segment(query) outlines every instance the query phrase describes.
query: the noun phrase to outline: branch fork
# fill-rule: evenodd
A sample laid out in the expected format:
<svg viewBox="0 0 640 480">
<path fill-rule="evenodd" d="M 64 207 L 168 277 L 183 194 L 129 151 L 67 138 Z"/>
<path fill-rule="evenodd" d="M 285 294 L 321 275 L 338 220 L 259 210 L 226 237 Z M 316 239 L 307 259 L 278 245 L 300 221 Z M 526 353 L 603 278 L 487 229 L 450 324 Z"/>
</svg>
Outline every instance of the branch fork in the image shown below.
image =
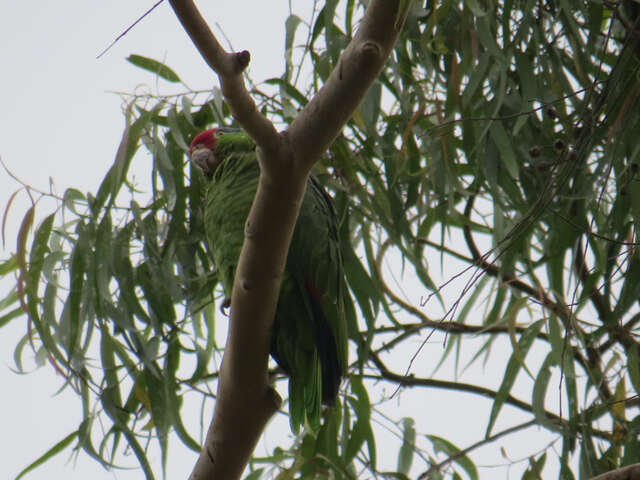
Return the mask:
<svg viewBox="0 0 640 480">
<path fill-rule="evenodd" d="M 257 192 L 245 226 L 245 238 L 238 264 L 232 294 L 230 326 L 219 378 L 217 400 L 213 419 L 203 448 L 190 479 L 234 479 L 240 477 L 267 422 L 279 407 L 281 399 L 269 384 L 267 371 L 271 330 L 289 246 L 309 173 L 343 128 L 380 72 L 393 47 L 399 33 L 396 27 L 404 21 L 411 2 L 399 0 L 371 0 L 354 37 L 341 56 L 338 64 L 318 93 L 297 116 L 286 132 L 278 133 L 273 124 L 259 112 L 244 84 L 242 74 L 251 59 L 248 51 L 229 53 L 224 50 L 191 0 L 169 0 L 173 10 L 204 59 L 219 77 L 222 92 L 234 117 L 256 143 L 261 172 Z"/>
</svg>

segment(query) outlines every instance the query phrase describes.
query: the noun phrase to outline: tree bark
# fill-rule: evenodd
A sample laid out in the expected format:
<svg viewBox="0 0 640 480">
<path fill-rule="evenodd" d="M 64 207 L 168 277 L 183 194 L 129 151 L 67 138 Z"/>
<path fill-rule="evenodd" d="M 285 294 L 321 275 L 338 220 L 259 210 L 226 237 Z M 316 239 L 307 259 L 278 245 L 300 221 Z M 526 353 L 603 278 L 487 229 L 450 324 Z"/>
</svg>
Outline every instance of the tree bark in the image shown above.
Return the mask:
<svg viewBox="0 0 640 480">
<path fill-rule="evenodd" d="M 632 465 L 618 469 L 610 471 L 592 478 L 591 480 L 640 480 L 640 462 Z"/>
</svg>

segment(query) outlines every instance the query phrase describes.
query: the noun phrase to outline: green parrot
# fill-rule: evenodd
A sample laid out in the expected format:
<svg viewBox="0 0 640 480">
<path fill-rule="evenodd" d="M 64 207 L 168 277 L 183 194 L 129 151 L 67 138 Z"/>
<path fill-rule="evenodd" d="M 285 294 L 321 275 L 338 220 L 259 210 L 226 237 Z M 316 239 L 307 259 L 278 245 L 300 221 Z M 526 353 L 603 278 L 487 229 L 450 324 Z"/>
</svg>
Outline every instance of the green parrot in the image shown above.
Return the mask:
<svg viewBox="0 0 640 480">
<path fill-rule="evenodd" d="M 337 221 L 331 199 L 316 179 L 310 176 L 290 245 L 271 335 L 271 355 L 289 376 L 289 400 L 291 429 L 295 432 L 306 423 L 315 430 L 320 424 L 321 404 L 333 405 L 342 379 L 347 370 L 348 339 L 345 317 L 345 303 L 349 298 L 344 278 L 343 265 L 337 229 Z M 206 239 L 227 299 L 231 297 L 234 276 L 244 237 L 244 225 L 256 192 L 260 173 L 254 142 L 245 133 L 222 128 L 215 128 L 199 133 L 190 144 L 190 158 L 204 173 L 208 179 L 205 196 L 204 216 Z"/>
</svg>

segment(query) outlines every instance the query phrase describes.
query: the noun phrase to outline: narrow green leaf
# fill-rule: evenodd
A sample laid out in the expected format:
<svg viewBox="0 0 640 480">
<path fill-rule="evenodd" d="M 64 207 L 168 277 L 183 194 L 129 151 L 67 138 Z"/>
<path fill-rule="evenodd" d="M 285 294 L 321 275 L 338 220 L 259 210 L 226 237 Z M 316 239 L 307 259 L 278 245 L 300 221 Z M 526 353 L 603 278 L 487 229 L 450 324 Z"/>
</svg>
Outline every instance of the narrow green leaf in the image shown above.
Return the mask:
<svg viewBox="0 0 640 480">
<path fill-rule="evenodd" d="M 118 283 L 120 295 L 119 302 L 123 311 L 115 320 L 120 327 L 129 330 L 134 330 L 132 318 L 133 314 L 146 324 L 150 324 L 151 320 L 144 309 L 141 305 L 135 292 L 136 291 L 135 276 L 133 266 L 131 263 L 129 243 L 133 232 L 133 223 L 130 223 L 116 234 L 115 244 L 112 250 L 111 264 L 113 268 L 115 277 Z"/>
<path fill-rule="evenodd" d="M 19 240 L 17 257 L 18 264 L 22 263 L 24 269 L 21 270 L 26 281 L 27 304 L 30 318 L 34 325 L 47 351 L 53 355 L 56 360 L 65 365 L 66 360 L 58 348 L 58 344 L 51 333 L 50 325 L 42 321 L 39 314 L 40 300 L 38 293 L 39 278 L 43 263 L 43 258 L 46 251 L 46 244 L 51 231 L 54 214 L 49 215 L 42 223 L 34 236 L 30 260 L 30 270 L 26 272 L 25 251 L 26 233 L 33 220 L 34 206 L 25 217 L 20 232 L 20 236 L 25 236 Z M 42 306 L 43 314 L 48 315 L 47 319 L 50 319 L 55 311 L 55 295 L 50 294 L 56 290 L 55 284 L 48 283 L 45 292 L 45 300 Z M 55 325 L 55 320 L 50 323 Z"/>
<path fill-rule="evenodd" d="M 123 408 L 123 404 L 120 389 L 120 382 L 118 376 L 118 365 L 116 364 L 114 344 L 117 341 L 112 338 L 107 326 L 104 324 L 101 325 L 101 340 L 100 353 L 106 386 L 104 387 L 102 392 L 103 402 L 109 402 L 112 407 L 113 414 L 118 416 L 119 422 L 124 423 L 128 418 L 127 413 Z"/>
<path fill-rule="evenodd" d="M 5 206 L 2 218 L 1 227 L 1 236 L 3 248 L 6 246 L 6 224 L 11 206 L 17 195 L 22 189 L 22 187 L 12 193 L 9 198 Z"/>
<path fill-rule="evenodd" d="M 505 315 L 507 322 L 512 349 L 514 356 L 518 360 L 529 376 L 533 379 L 534 377 L 526 365 L 518 346 L 516 339 L 516 331 L 515 329 L 520 311 L 528 305 L 529 299 L 528 297 L 515 297 L 509 304 L 505 313 Z"/>
<path fill-rule="evenodd" d="M 545 402 L 548 385 L 551 375 L 551 367 L 554 363 L 553 358 L 553 353 L 549 353 L 542 364 L 535 380 L 532 395 L 532 406 L 536 419 L 539 423 L 548 427 L 552 427 L 553 425 L 546 416 L 545 411 Z"/>
<path fill-rule="evenodd" d="M 521 478 L 521 480 L 541 480 L 541 473 L 543 470 L 546 459 L 546 453 L 544 453 L 536 460 L 533 456 L 529 458 L 529 468 L 525 472 Z"/>
<path fill-rule="evenodd" d="M 398 454 L 397 471 L 408 476 L 412 463 L 415 450 L 415 441 L 416 435 L 415 426 L 415 422 L 412 418 L 406 417 L 403 420 L 403 435 L 402 444 Z"/>
<path fill-rule="evenodd" d="M 360 450 L 366 439 L 367 430 L 364 418 L 360 418 L 359 402 L 351 396 L 345 398 L 355 411 L 358 418 L 352 428 L 350 432 L 348 441 L 343 458 L 345 464 L 349 463 L 353 460 Z"/>
<path fill-rule="evenodd" d="M 532 59 L 524 53 L 516 52 L 515 56 L 516 64 L 516 70 L 518 74 L 519 84 L 521 90 L 522 102 L 522 110 L 523 112 L 531 109 L 532 103 L 540 95 L 537 95 L 536 80 L 533 68 Z"/>
<path fill-rule="evenodd" d="M 91 434 L 92 418 L 85 417 L 80 424 L 78 431 L 78 443 L 81 448 L 92 458 L 101 463 L 103 460 L 93 446 L 91 439 Z M 86 401 L 85 397 L 82 399 Z"/>
<path fill-rule="evenodd" d="M 345 9 L 345 30 L 347 38 L 351 39 L 352 35 L 353 21 L 353 15 L 355 3 L 355 0 L 348 0 Z"/>
<path fill-rule="evenodd" d="M 493 122 L 490 129 L 491 137 L 494 141 L 500 153 L 501 162 L 507 170 L 513 179 L 518 179 L 519 175 L 519 168 L 515 153 L 510 140 L 501 122 Z"/>
<path fill-rule="evenodd" d="M 22 362 L 22 353 L 24 348 L 28 343 L 31 337 L 30 333 L 26 333 L 18 342 L 14 350 L 13 356 L 16 367 L 18 373 L 25 373 Z"/>
<path fill-rule="evenodd" d="M 380 106 L 382 92 L 381 83 L 376 81 L 370 87 L 364 97 L 358 109 L 364 124 L 367 133 L 371 136 L 376 137 L 376 125 L 381 111 Z"/>
<path fill-rule="evenodd" d="M 318 455 L 326 458 L 334 463 L 340 463 L 341 459 L 338 455 L 338 445 L 336 441 L 338 437 L 338 426 L 337 415 L 330 415 L 324 419 L 317 436 L 316 443 L 316 455 Z M 343 458 L 345 454 L 345 451 L 343 451 Z"/>
<path fill-rule="evenodd" d="M 288 82 L 280 78 L 272 78 L 265 80 L 265 84 L 276 85 L 280 87 L 281 91 L 297 102 L 300 107 L 304 106 L 308 103 L 308 99 L 294 86 Z"/>
<path fill-rule="evenodd" d="M 44 297 L 42 303 L 42 319 L 38 313 L 37 305 L 34 306 L 34 311 L 30 311 L 30 318 L 34 325 L 39 336 L 45 347 L 54 357 L 58 361 L 65 365 L 67 364 L 67 359 L 58 348 L 58 340 L 53 338 L 52 329 L 58 326 L 55 307 L 56 303 L 57 285 L 54 283 L 48 283 L 45 288 Z"/>
<path fill-rule="evenodd" d="M 0 311 L 1 311 L 7 308 L 15 303 L 19 301 L 19 297 L 18 292 L 16 287 L 13 287 L 9 293 L 4 299 L 0 300 Z"/>
<path fill-rule="evenodd" d="M 475 17 L 481 17 L 485 16 L 488 12 L 488 10 L 483 10 L 480 6 L 478 1 L 476 0 L 466 0 L 465 4 L 464 5 L 470 9 Z"/>
<path fill-rule="evenodd" d="M 464 87 L 464 91 L 462 95 L 462 103 L 464 108 L 466 109 L 468 104 L 476 95 L 483 82 L 486 78 L 486 73 L 490 65 L 491 58 L 488 52 L 483 52 L 480 56 L 477 63 L 478 63 L 470 73 L 469 83 Z M 472 157 L 472 151 L 468 149 L 465 149 L 468 156 Z M 476 148 L 476 144 L 472 144 L 472 148 Z"/>
<path fill-rule="evenodd" d="M 640 360 L 639 349 L 637 343 L 633 343 L 631 347 L 628 350 L 627 366 L 631 382 L 633 386 L 637 393 L 640 393 Z"/>
<path fill-rule="evenodd" d="M 81 305 L 83 301 L 84 288 L 85 284 L 85 276 L 87 269 L 86 259 L 88 254 L 86 250 L 88 245 L 88 234 L 87 229 L 83 228 L 82 224 L 78 224 L 78 240 L 75 246 L 71 259 L 69 295 L 65 304 L 63 315 L 67 312 L 69 324 L 68 327 L 68 349 L 69 361 L 73 356 L 81 330 L 81 326 L 83 319 L 81 313 Z"/>
<path fill-rule="evenodd" d="M 520 351 L 519 356 L 513 353 L 507 364 L 502 382 L 495 399 L 491 412 L 485 437 L 489 437 L 501 408 L 510 392 L 513 385 L 522 366 L 521 358 L 523 362 L 532 344 L 544 323 L 544 320 L 538 320 L 532 324 L 522 333 L 518 342 L 518 347 Z"/>
<path fill-rule="evenodd" d="M 127 441 L 128 445 L 134 453 L 144 473 L 147 480 L 152 480 L 155 478 L 144 449 L 138 441 L 134 433 L 126 424 L 121 422 L 123 409 L 112 403 L 109 395 L 100 395 L 101 404 L 105 411 L 114 422 L 114 428 L 123 434 Z"/>
<path fill-rule="evenodd" d="M 133 54 L 126 58 L 131 64 L 155 74 L 168 81 L 174 83 L 181 82 L 179 77 L 171 68 L 156 60 L 139 55 Z"/>
<path fill-rule="evenodd" d="M 191 113 L 193 106 L 191 99 L 187 96 L 182 96 L 181 99 L 182 109 L 181 113 L 187 121 L 189 125 L 195 128 L 196 126 L 193 117 L 192 113 Z"/>
<path fill-rule="evenodd" d="M 164 188 L 163 194 L 165 199 L 168 210 L 173 211 L 176 204 L 177 198 L 176 186 L 174 174 L 176 173 L 166 148 L 157 136 L 153 141 L 154 159 L 155 166 L 162 180 Z M 175 132 L 172 127 L 172 132 Z"/>
<path fill-rule="evenodd" d="M 624 452 L 621 463 L 623 465 L 631 465 L 640 462 L 640 438 L 636 435 L 628 435 L 626 440 L 624 444 Z M 633 431 L 637 431 L 640 426 L 640 416 L 636 416 L 632 422 L 630 426 Z"/>
<path fill-rule="evenodd" d="M 451 442 L 441 437 L 433 435 L 425 435 L 432 443 L 436 452 L 442 452 L 449 456 L 452 456 L 460 454 L 461 450 Z M 478 473 L 474 463 L 472 461 L 467 455 L 463 455 L 456 458 L 455 462 L 463 468 L 471 480 L 478 480 Z"/>
<path fill-rule="evenodd" d="M 376 452 L 375 439 L 370 421 L 371 411 L 371 407 L 367 391 L 359 378 L 353 377 L 351 383 L 351 388 L 356 396 L 357 400 L 352 397 L 347 397 L 355 411 L 357 420 L 352 430 L 347 446 L 344 458 L 347 464 L 353 459 L 360 449 L 363 443 L 366 442 L 371 464 L 375 469 L 376 461 Z"/>
<path fill-rule="evenodd" d="M 497 43 L 495 38 L 495 34 L 491 32 L 491 26 L 487 16 L 479 16 L 477 22 L 477 27 L 478 37 L 485 48 L 497 59 L 503 59 L 504 55 Z"/>
<path fill-rule="evenodd" d="M 150 369 L 145 369 L 144 376 L 148 394 L 151 404 L 151 412 L 153 420 L 153 424 L 157 433 L 161 449 L 162 462 L 164 470 L 166 463 L 166 457 L 168 445 L 168 438 L 169 427 L 171 423 L 169 416 L 170 414 L 167 400 L 165 381 L 166 379 L 162 376 L 158 376 Z M 160 370 L 156 365 L 156 371 Z"/>
<path fill-rule="evenodd" d="M 16 258 L 18 266 L 23 276 L 25 276 L 27 271 L 26 260 L 26 244 L 29 231 L 33 224 L 35 209 L 35 205 L 32 205 L 26 213 L 22 221 L 18 234 L 16 252 Z"/>
<path fill-rule="evenodd" d="M 352 291 L 358 300 L 358 304 L 365 318 L 367 324 L 371 329 L 375 322 L 374 306 L 378 304 L 377 299 L 379 292 L 372 283 L 371 279 L 353 250 L 350 246 L 343 243 L 344 247 L 343 251 L 344 267 L 346 277 Z"/>
<path fill-rule="evenodd" d="M 181 149 L 185 152 L 189 152 L 189 147 L 186 142 L 182 131 L 179 124 L 180 124 L 177 111 L 175 107 L 169 110 L 167 118 L 170 128 L 169 132 L 172 138 Z M 169 168 L 172 170 L 172 164 Z"/>
<path fill-rule="evenodd" d="M 15 480 L 18 480 L 31 471 L 43 464 L 56 455 L 65 449 L 78 435 L 78 431 L 75 431 L 70 434 L 57 443 L 46 452 L 40 457 L 24 469 L 19 473 Z"/>
<path fill-rule="evenodd" d="M 573 346 L 567 343 L 563 360 L 563 373 L 569 407 L 569 418 L 573 419 L 578 416 L 578 390 L 576 382 L 576 376 L 574 362 Z"/>
<path fill-rule="evenodd" d="M 157 115 L 164 104 L 160 103 L 149 111 L 144 111 L 135 121 L 131 122 L 132 115 L 128 110 L 126 118 L 126 124 L 116 154 L 114 162 L 108 173 L 104 178 L 93 201 L 89 202 L 94 216 L 98 216 L 100 210 L 109 197 L 112 203 L 118 194 L 126 177 L 131 161 L 138 147 L 139 140 L 146 127 Z"/>
<path fill-rule="evenodd" d="M 25 313 L 21 306 L 15 308 L 9 312 L 1 316 L 0 317 L 0 328 L 4 326 L 10 322 L 11 320 L 25 314 L 23 313 Z"/>
<path fill-rule="evenodd" d="M 180 408 L 182 400 L 178 393 L 179 384 L 176 378 L 176 373 L 178 369 L 181 355 L 180 344 L 177 339 L 172 339 L 169 344 L 167 353 L 165 360 L 164 392 L 166 396 L 167 408 L 167 416 L 173 429 L 184 444 L 195 452 L 200 452 L 201 446 L 197 441 L 190 436 L 183 423 Z M 164 453 L 166 456 L 166 449 Z"/>
<path fill-rule="evenodd" d="M 31 248 L 29 273 L 26 277 L 27 283 L 27 293 L 31 301 L 37 301 L 37 296 L 38 286 L 43 265 L 45 254 L 48 248 L 47 246 L 52 228 L 55 214 L 49 214 L 42 223 L 36 232 Z"/>
<path fill-rule="evenodd" d="M 302 19 L 296 15 L 292 14 L 285 20 L 285 59 L 286 61 L 284 78 L 288 80 L 291 74 L 291 69 L 293 65 L 292 61 L 293 45 L 297 28 L 302 23 Z"/>
<path fill-rule="evenodd" d="M 78 190 L 74 188 L 69 188 L 65 190 L 63 197 L 63 206 L 79 216 L 81 213 L 78 209 L 78 204 L 82 205 L 84 203 L 86 208 L 87 199 L 84 194 Z"/>
<path fill-rule="evenodd" d="M 18 268 L 18 264 L 16 255 L 13 255 L 5 261 L 1 263 L 0 264 L 0 276 L 2 276 L 6 275 L 11 272 L 16 270 Z"/>
<path fill-rule="evenodd" d="M 547 321 L 550 341 L 553 358 L 553 363 L 556 365 L 561 365 L 562 361 L 562 357 L 564 350 L 564 335 L 559 321 L 556 316 L 552 314 Z"/>
</svg>

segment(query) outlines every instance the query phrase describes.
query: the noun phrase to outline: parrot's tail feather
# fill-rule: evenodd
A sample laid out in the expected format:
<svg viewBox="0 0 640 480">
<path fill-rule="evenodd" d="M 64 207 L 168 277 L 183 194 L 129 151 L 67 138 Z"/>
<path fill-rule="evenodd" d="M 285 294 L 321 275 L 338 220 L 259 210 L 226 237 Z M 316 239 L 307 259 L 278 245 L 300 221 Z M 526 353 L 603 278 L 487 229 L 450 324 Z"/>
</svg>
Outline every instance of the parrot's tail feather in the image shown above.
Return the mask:
<svg viewBox="0 0 640 480">
<path fill-rule="evenodd" d="M 307 289 L 309 293 L 310 303 L 313 319 L 316 345 L 321 366 L 322 374 L 322 403 L 330 406 L 334 405 L 342 378 L 342 370 L 339 364 L 337 348 L 335 340 L 322 308 L 322 296 L 313 285 L 311 282 L 307 281 Z"/>
</svg>

